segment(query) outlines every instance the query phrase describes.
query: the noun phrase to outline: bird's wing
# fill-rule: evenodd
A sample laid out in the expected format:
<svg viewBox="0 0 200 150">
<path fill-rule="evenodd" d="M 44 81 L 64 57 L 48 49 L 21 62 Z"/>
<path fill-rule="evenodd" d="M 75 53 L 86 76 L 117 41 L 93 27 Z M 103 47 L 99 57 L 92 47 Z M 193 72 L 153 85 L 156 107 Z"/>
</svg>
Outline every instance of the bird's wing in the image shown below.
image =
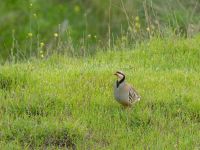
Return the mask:
<svg viewBox="0 0 200 150">
<path fill-rule="evenodd" d="M 128 90 L 129 93 L 128 94 L 130 103 L 134 103 L 140 100 L 140 96 L 136 90 L 130 85 L 128 86 L 129 88 L 128 87 L 129 92 Z"/>
</svg>

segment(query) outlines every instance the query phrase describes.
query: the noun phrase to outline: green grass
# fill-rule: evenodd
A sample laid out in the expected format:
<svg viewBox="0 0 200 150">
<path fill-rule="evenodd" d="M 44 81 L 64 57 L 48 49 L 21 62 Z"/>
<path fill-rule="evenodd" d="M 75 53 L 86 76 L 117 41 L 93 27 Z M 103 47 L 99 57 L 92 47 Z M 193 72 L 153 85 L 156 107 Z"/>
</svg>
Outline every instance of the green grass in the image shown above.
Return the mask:
<svg viewBox="0 0 200 150">
<path fill-rule="evenodd" d="M 16 57 L 29 57 L 38 52 L 38 45 L 41 41 L 45 43 L 45 50 L 51 48 L 53 49 L 57 44 L 53 35 L 57 31 L 59 34 L 59 38 L 61 38 L 64 46 L 67 47 L 69 38 L 69 31 L 73 42 L 72 42 L 75 47 L 78 45 L 92 47 L 90 53 L 94 49 L 92 44 L 103 43 L 102 45 L 108 45 L 107 41 L 110 38 L 112 44 L 119 37 L 128 35 L 131 36 L 131 43 L 149 37 L 149 33 L 145 32 L 148 26 L 152 33 L 166 34 L 166 27 L 178 34 L 181 34 L 185 36 L 192 36 L 200 31 L 199 23 L 200 17 L 199 13 L 200 7 L 198 0 L 166 0 L 168 1 L 160 0 L 109 0 L 70 0 L 66 1 L 62 0 L 36 0 L 28 0 L 24 1 L 18 0 L 2 0 L 0 3 L 0 52 L 0 63 L 10 58 L 11 52 L 12 50 Z M 140 31 L 135 34 L 136 26 L 140 25 Z M 139 22 L 134 18 L 137 16 L 139 17 Z M 27 36 L 32 32 L 32 37 Z M 111 35 L 108 34 L 109 28 Z M 87 37 L 91 34 L 91 38 Z M 30 50 L 33 53 L 30 55 Z"/>
<path fill-rule="evenodd" d="M 64 149 L 64 147 L 83 149 L 181 149 L 200 149 L 200 96 L 199 92 L 200 86 L 200 36 L 192 39 L 179 39 L 175 38 L 167 39 L 153 39 L 149 42 L 143 43 L 130 50 L 97 52 L 94 56 L 82 58 L 72 58 L 65 56 L 60 56 L 54 55 L 47 59 L 33 59 L 28 62 L 23 62 L 15 64 L 6 64 L 0 67 L 0 149 L 42 148 L 53 149 Z M 140 102 L 130 109 L 124 109 L 114 100 L 113 93 L 113 85 L 116 79 L 112 74 L 117 70 L 123 70 L 127 75 L 127 82 L 131 83 L 138 90 L 142 97 Z"/>
</svg>

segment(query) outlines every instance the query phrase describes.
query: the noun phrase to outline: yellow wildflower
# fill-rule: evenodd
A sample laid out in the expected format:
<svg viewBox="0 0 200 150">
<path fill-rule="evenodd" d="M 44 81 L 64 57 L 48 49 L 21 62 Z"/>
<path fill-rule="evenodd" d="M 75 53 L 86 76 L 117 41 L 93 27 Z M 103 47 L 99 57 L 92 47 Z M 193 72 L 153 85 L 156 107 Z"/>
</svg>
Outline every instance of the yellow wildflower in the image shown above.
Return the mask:
<svg viewBox="0 0 200 150">
<path fill-rule="evenodd" d="M 44 45 L 45 45 L 42 41 L 40 44 L 41 49 Z"/>
<path fill-rule="evenodd" d="M 54 37 L 58 37 L 58 33 L 54 33 Z"/>
<path fill-rule="evenodd" d="M 30 31 L 28 34 L 28 37 L 32 37 L 33 35 Z"/>
<path fill-rule="evenodd" d="M 88 38 L 91 38 L 91 34 L 88 34 Z"/>
<path fill-rule="evenodd" d="M 140 27 L 140 23 L 136 22 L 135 25 L 135 26 L 138 30 Z"/>
<path fill-rule="evenodd" d="M 80 6 L 76 5 L 74 7 L 74 11 L 77 13 L 81 12 L 80 11 Z"/>
<path fill-rule="evenodd" d="M 136 16 L 135 18 L 135 22 L 136 20 L 137 22 L 140 20 L 139 16 Z"/>
</svg>

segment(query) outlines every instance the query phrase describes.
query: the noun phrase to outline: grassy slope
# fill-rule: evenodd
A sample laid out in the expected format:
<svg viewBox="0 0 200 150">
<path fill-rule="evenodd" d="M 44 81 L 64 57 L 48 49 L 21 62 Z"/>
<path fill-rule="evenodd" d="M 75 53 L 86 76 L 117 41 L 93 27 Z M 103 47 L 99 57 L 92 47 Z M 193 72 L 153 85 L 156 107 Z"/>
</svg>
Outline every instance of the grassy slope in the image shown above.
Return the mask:
<svg viewBox="0 0 200 150">
<path fill-rule="evenodd" d="M 64 57 L 53 56 L 47 60 L 34 60 L 28 63 L 1 66 L 0 75 L 0 147 L 6 149 L 25 147 L 35 147 L 40 146 L 49 148 L 67 145 L 71 147 L 75 144 L 79 148 L 83 146 L 87 148 L 131 149 L 132 147 L 140 149 L 146 147 L 157 149 L 165 148 L 170 149 L 178 148 L 183 149 L 192 149 L 200 147 L 200 97 L 199 93 L 200 85 L 200 37 L 186 40 L 177 39 L 163 40 L 155 39 L 148 43 L 142 44 L 136 48 L 130 51 L 121 51 L 101 52 L 90 58 L 80 59 L 75 59 Z M 114 101 L 112 88 L 115 79 L 112 73 L 119 69 L 127 73 L 127 80 L 134 85 L 142 96 L 142 100 L 131 109 L 124 110 L 119 104 Z"/>
</svg>

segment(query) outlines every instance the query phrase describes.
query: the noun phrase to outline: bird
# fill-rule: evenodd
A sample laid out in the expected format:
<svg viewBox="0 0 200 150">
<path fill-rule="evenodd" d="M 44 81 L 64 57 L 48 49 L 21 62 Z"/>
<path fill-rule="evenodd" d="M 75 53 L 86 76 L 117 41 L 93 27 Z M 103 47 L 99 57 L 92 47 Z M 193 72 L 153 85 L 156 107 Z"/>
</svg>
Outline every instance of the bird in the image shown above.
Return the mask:
<svg viewBox="0 0 200 150">
<path fill-rule="evenodd" d="M 140 101 L 141 97 L 137 91 L 129 84 L 128 85 L 125 81 L 126 76 L 125 75 L 122 71 L 117 71 L 113 74 L 117 76 L 117 80 L 114 85 L 114 96 L 117 102 L 118 102 L 124 106 L 126 107 L 130 107 L 137 102 Z"/>
</svg>

